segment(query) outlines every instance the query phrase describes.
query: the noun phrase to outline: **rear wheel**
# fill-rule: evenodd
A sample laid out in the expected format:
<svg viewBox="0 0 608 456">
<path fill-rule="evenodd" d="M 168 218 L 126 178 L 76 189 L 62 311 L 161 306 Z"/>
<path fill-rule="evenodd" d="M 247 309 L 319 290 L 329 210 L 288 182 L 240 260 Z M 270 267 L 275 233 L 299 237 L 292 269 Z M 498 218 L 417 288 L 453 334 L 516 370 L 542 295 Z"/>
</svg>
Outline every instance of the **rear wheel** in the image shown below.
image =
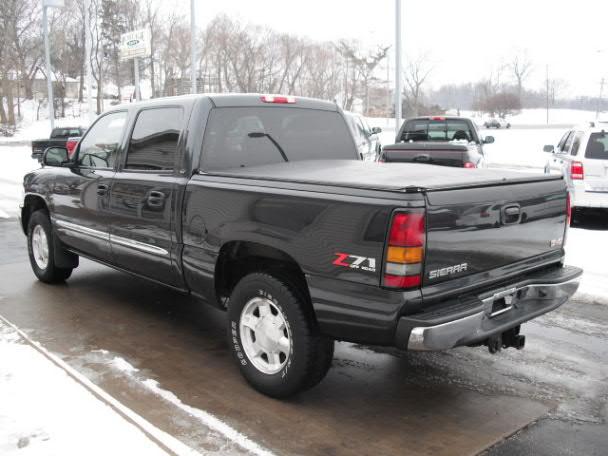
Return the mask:
<svg viewBox="0 0 608 456">
<path fill-rule="evenodd" d="M 323 336 L 319 333 L 308 302 L 294 281 L 265 273 L 253 273 L 243 278 L 236 286 L 229 301 L 229 343 L 243 376 L 254 388 L 266 395 L 279 398 L 287 397 L 314 386 L 322 380 L 330 367 L 333 356 L 333 340 Z"/>
<path fill-rule="evenodd" d="M 28 249 L 29 257 L 32 269 L 39 280 L 46 283 L 57 283 L 65 281 L 72 274 L 72 268 L 61 268 L 56 265 L 54 251 L 54 240 L 50 220 L 46 211 L 42 210 L 37 210 L 31 216 L 28 225 Z"/>
</svg>

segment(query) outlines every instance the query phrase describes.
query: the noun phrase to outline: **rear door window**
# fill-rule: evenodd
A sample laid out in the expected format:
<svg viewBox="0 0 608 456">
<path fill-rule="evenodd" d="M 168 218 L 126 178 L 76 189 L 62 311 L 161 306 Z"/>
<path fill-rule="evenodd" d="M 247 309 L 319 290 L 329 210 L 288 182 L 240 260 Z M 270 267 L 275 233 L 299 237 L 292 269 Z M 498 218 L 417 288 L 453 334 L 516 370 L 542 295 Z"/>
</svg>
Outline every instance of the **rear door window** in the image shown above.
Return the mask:
<svg viewBox="0 0 608 456">
<path fill-rule="evenodd" d="M 145 109 L 139 113 L 131 137 L 127 154 L 125 169 L 134 170 L 165 171 L 172 171 L 175 165 L 179 138 L 182 126 L 183 112 L 182 108 L 176 107 Z"/>
<path fill-rule="evenodd" d="M 407 121 L 401 140 L 406 142 L 411 141 L 415 142 L 420 141 L 452 141 L 456 140 L 469 141 L 476 141 L 476 136 L 473 131 L 470 124 L 466 120 L 454 119 L 441 120 L 425 119 Z"/>
<path fill-rule="evenodd" d="M 211 171 L 224 169 L 256 166 L 291 161 L 329 159 L 357 159 L 357 151 L 351 134 L 343 116 L 339 112 L 310 109 L 279 107 L 225 107 L 213 109 L 206 128 L 203 145 L 203 169 Z"/>
<path fill-rule="evenodd" d="M 589 141 L 586 148 L 585 154 L 585 158 L 592 159 L 608 160 L 608 135 L 604 133 L 592 133 L 590 136 Z"/>
<path fill-rule="evenodd" d="M 564 153 L 568 153 L 569 152 L 571 147 L 574 140 L 574 132 L 571 132 L 571 133 L 568 137 L 563 146 L 562 152 Z"/>
</svg>

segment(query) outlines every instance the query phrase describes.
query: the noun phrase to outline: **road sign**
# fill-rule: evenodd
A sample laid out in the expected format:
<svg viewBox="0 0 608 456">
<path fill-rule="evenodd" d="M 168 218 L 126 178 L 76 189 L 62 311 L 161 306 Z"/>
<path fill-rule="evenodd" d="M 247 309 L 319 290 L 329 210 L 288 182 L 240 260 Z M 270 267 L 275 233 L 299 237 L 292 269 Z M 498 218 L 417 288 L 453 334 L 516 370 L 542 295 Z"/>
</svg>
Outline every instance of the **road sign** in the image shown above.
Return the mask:
<svg viewBox="0 0 608 456">
<path fill-rule="evenodd" d="M 122 60 L 128 60 L 134 58 L 150 56 L 150 41 L 147 29 L 142 29 L 123 34 L 121 35 L 120 52 Z"/>
</svg>

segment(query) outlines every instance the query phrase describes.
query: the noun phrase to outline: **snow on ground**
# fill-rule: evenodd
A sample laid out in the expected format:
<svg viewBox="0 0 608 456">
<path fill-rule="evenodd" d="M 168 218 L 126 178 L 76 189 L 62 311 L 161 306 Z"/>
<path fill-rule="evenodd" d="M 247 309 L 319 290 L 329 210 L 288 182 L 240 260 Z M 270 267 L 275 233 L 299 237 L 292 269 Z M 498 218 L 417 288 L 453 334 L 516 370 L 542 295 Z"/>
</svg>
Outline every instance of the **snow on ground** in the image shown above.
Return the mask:
<svg viewBox="0 0 608 456">
<path fill-rule="evenodd" d="M 31 146 L 12 146 L 0 145 L 0 172 L 0 218 L 16 217 L 19 213 L 19 207 L 22 197 L 22 188 L 23 176 L 30 171 L 39 168 L 38 162 L 30 157 L 31 151 Z"/>
<path fill-rule="evenodd" d="M 596 231 L 587 229 L 577 228 L 570 228 L 567 239 L 566 250 L 566 264 L 583 268 L 584 272 L 579 289 L 579 293 L 602 297 L 604 303 L 608 297 L 608 276 L 606 268 L 606 258 L 608 258 L 608 231 L 600 230 Z M 606 226 L 608 226 L 608 214 L 606 214 Z"/>
<path fill-rule="evenodd" d="M 65 372 L 24 341 L 22 337 L 11 327 L 0 320 L 0 418 L 0 452 L 3 456 L 76 455 L 163 455 L 167 454 L 140 430 L 94 396 Z"/>
<path fill-rule="evenodd" d="M 573 125 L 580 124 L 594 120 L 596 115 L 595 111 L 590 111 L 571 109 L 549 109 L 549 121 L 548 125 Z M 523 109 L 517 115 L 507 116 L 507 120 L 514 126 L 540 126 L 547 125 L 547 113 L 545 108 L 536 108 L 534 109 Z M 483 125 L 484 120 L 488 118 L 487 115 L 472 111 L 463 110 L 459 113 L 463 116 L 473 118 L 479 125 Z M 608 113 L 600 113 L 600 119 L 608 119 Z"/>
</svg>

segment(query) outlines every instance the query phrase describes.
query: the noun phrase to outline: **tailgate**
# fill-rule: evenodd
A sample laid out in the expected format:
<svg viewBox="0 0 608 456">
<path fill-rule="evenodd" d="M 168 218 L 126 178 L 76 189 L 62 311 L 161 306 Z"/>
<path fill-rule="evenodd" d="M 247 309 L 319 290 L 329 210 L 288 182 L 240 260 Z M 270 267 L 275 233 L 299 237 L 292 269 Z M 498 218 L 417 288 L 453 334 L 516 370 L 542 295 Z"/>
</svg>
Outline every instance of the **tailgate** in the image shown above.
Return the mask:
<svg viewBox="0 0 608 456">
<path fill-rule="evenodd" d="M 468 149 L 466 145 L 454 144 L 405 143 L 392 146 L 388 146 L 383 149 L 384 162 L 399 162 L 404 163 L 411 162 L 447 166 L 462 167 L 468 155 Z"/>
<path fill-rule="evenodd" d="M 427 192 L 427 238 L 423 285 L 432 285 L 468 275 L 487 271 L 563 248 L 566 219 L 566 188 L 563 180 L 552 180 L 473 188 Z"/>
</svg>

